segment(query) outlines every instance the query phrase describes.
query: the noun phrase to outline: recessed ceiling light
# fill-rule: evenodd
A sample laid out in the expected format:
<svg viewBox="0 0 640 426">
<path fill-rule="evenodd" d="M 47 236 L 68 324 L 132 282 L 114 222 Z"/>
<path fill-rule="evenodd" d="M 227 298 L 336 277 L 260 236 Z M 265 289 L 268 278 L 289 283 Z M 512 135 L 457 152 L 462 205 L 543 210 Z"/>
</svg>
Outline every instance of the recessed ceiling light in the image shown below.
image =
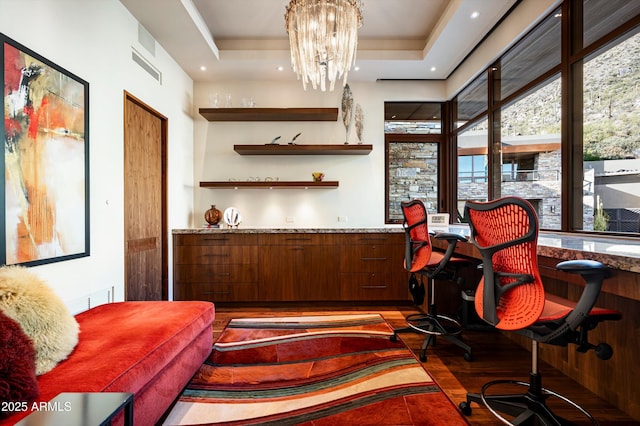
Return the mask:
<svg viewBox="0 0 640 426">
<path fill-rule="evenodd" d="M 355 66 L 354 69 L 355 71 L 359 71 L 360 69 L 360 67 L 359 66 Z"/>
<path fill-rule="evenodd" d="M 432 72 L 436 71 L 436 67 L 434 66 L 430 68 L 431 73 Z"/>
<path fill-rule="evenodd" d="M 284 67 L 283 69 L 283 66 L 278 66 L 277 69 L 279 71 L 283 71 Z"/>
<path fill-rule="evenodd" d="M 470 16 L 471 19 L 475 19 L 479 17 L 480 13 L 478 11 L 474 11 Z"/>
<path fill-rule="evenodd" d="M 202 71 L 206 71 L 206 67 L 205 66 L 201 66 L 200 69 Z"/>
</svg>

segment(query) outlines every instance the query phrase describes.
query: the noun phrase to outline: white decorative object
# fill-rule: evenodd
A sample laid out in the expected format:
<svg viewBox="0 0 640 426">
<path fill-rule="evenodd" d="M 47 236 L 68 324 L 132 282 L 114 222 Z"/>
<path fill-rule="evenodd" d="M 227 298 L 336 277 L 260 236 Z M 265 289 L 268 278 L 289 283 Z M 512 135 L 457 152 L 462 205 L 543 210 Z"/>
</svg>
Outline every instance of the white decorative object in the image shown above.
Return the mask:
<svg viewBox="0 0 640 426">
<path fill-rule="evenodd" d="M 437 213 L 435 214 L 428 214 L 428 228 L 431 230 L 447 230 L 449 225 L 449 213 Z"/>
<path fill-rule="evenodd" d="M 215 94 L 211 94 L 209 98 L 210 106 L 214 108 L 218 108 L 219 106 L 219 97 L 218 93 L 213 93 Z"/>
<path fill-rule="evenodd" d="M 358 103 L 355 108 L 355 118 L 354 116 L 355 123 L 356 133 L 358 140 L 358 144 L 362 144 L 363 121 L 363 112 L 360 104 Z"/>
<path fill-rule="evenodd" d="M 336 80 L 343 78 L 343 85 L 346 84 L 349 69 L 355 62 L 358 38 L 357 31 L 362 25 L 362 0 L 290 0 L 285 13 L 285 27 L 289 36 L 292 68 L 302 80 L 305 91 L 310 81 L 314 90 L 319 86 L 322 91 L 326 91 L 326 79 L 330 84 L 330 91 L 333 91 Z"/>
<path fill-rule="evenodd" d="M 342 99 L 341 104 L 343 124 L 344 124 L 346 133 L 345 144 L 348 144 L 349 137 L 353 115 L 353 96 L 349 85 L 346 84 L 343 91 Z"/>
<path fill-rule="evenodd" d="M 236 227 L 241 223 L 242 219 L 242 218 L 238 210 L 234 207 L 230 207 L 225 210 L 223 214 L 223 218 L 226 224 L 231 227 Z"/>
</svg>

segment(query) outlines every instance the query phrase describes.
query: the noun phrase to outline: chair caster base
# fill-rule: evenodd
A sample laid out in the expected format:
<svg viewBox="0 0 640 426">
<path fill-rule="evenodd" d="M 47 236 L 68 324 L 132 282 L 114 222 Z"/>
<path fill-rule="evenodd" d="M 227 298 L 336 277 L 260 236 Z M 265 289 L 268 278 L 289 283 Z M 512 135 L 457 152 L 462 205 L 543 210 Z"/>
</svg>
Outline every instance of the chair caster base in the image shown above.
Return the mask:
<svg viewBox="0 0 640 426">
<path fill-rule="evenodd" d="M 466 417 L 472 414 L 471 402 L 475 402 L 479 405 L 485 407 L 497 418 L 506 425 L 534 425 L 553 426 L 574 424 L 554 414 L 545 402 L 548 397 L 558 398 L 581 413 L 593 425 L 598 426 L 599 424 L 595 418 L 581 406 L 562 395 L 545 388 L 540 388 L 540 393 L 531 393 L 531 383 L 511 380 L 497 380 L 486 383 L 483 387 L 480 394 L 467 394 L 467 400 L 459 403 L 458 407 Z M 529 392 L 521 394 L 505 394 L 487 395 L 487 390 L 494 385 L 515 385 L 529 388 Z M 505 415 L 512 418 L 503 417 Z"/>
<path fill-rule="evenodd" d="M 419 333 L 437 336 L 455 336 L 460 334 L 463 328 L 461 323 L 457 320 L 451 317 L 443 315 L 421 314 L 411 314 L 406 319 L 408 327 L 407 328 Z"/>
<path fill-rule="evenodd" d="M 472 413 L 472 409 L 470 403 L 466 401 L 464 401 L 459 403 L 459 408 L 462 413 L 466 416 L 470 416 Z"/>
<path fill-rule="evenodd" d="M 398 338 L 398 334 L 404 332 L 415 332 L 426 335 L 419 357 L 420 362 L 426 362 L 427 358 L 426 351 L 429 346 L 435 346 L 437 337 L 447 340 L 465 351 L 463 356 L 466 361 L 470 362 L 472 359 L 471 347 L 465 342 L 459 336 L 462 331 L 462 327 L 459 321 L 450 317 L 441 315 L 421 314 L 412 314 L 407 317 L 407 327 L 395 329 L 393 335 L 390 336 L 390 341 L 395 342 Z"/>
</svg>

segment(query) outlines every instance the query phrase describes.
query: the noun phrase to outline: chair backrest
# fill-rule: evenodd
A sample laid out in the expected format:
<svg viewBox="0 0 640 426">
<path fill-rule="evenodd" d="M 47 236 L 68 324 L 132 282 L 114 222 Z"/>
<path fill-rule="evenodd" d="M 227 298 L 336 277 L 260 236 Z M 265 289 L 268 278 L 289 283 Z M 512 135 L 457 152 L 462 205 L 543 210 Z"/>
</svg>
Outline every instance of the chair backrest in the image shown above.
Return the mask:
<svg viewBox="0 0 640 426">
<path fill-rule="evenodd" d="M 428 263 L 431 257 L 432 247 L 428 229 L 426 208 L 421 200 L 401 201 L 401 207 L 404 218 L 403 226 L 405 231 L 405 269 L 412 272 L 418 271 L 424 268 Z"/>
<path fill-rule="evenodd" d="M 537 263 L 538 218 L 533 207 L 527 200 L 516 197 L 506 197 L 488 202 L 466 202 L 465 207 L 465 217 L 469 223 L 472 241 L 479 250 L 482 257 L 483 277 L 476 291 L 475 306 L 479 316 L 497 328 L 507 330 L 518 330 L 528 327 L 540 317 L 545 303 L 545 294 Z"/>
</svg>

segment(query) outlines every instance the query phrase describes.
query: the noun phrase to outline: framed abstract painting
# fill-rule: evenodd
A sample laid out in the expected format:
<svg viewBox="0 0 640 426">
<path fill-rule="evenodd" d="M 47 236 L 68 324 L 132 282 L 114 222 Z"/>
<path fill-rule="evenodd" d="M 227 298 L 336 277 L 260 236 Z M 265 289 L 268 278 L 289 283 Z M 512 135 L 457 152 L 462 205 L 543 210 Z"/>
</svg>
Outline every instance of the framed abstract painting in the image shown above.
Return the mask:
<svg viewBox="0 0 640 426">
<path fill-rule="evenodd" d="M 4 87 L 2 110 L 3 118 L 0 128 L 4 143 L 4 155 L 0 161 L 4 183 L 0 188 L 0 198 L 2 217 L 0 224 L 0 262 L 4 265 L 20 264 L 30 266 L 89 256 L 89 83 L 6 36 L 0 33 L 0 52 L 3 64 L 0 75 Z"/>
</svg>

